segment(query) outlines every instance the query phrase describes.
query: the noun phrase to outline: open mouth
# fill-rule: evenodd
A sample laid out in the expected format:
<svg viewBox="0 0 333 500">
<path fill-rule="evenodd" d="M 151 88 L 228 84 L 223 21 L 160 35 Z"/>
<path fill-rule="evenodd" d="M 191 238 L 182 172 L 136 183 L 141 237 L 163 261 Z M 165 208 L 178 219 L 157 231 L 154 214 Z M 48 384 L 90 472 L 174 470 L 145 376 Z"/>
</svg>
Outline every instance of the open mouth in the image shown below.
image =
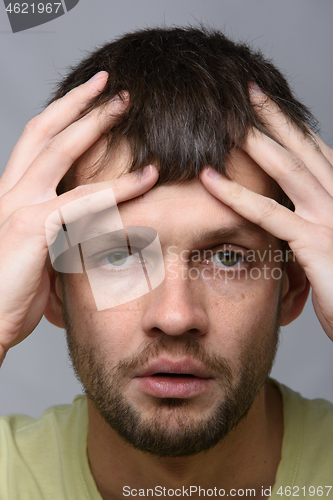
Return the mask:
<svg viewBox="0 0 333 500">
<path fill-rule="evenodd" d="M 211 378 L 206 378 L 189 373 L 165 372 L 156 372 L 143 375 L 135 378 L 136 382 L 144 393 L 161 398 L 189 398 L 200 394 L 208 389 L 212 380 Z"/>
<path fill-rule="evenodd" d="M 213 379 L 207 369 L 199 362 L 188 357 L 184 357 L 179 359 L 171 359 L 165 356 L 160 356 L 151 362 L 149 366 L 136 374 L 133 379 L 138 389 L 146 394 L 161 398 L 190 398 L 198 395 L 208 390 L 212 387 Z"/>
<path fill-rule="evenodd" d="M 159 373 L 155 373 L 154 375 L 151 376 L 156 377 L 176 377 L 191 378 L 196 378 L 195 375 L 191 374 L 181 373 L 170 373 L 163 372 Z"/>
</svg>

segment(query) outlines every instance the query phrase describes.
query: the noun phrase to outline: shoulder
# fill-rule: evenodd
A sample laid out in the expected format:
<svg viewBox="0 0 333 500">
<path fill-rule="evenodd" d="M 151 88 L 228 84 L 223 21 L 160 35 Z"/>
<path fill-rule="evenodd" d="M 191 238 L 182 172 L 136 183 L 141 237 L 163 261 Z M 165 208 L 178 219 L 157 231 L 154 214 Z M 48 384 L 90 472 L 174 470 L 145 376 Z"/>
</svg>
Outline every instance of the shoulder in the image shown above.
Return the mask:
<svg viewBox="0 0 333 500">
<path fill-rule="evenodd" d="M 87 428 L 87 411 L 86 398 L 83 396 L 78 396 L 71 405 L 59 405 L 48 409 L 41 417 L 36 419 L 23 415 L 10 415 L 0 418 L 0 463 L 9 463 L 18 459 L 26 463 L 41 463 L 41 456 L 48 460 L 50 454 L 56 450 L 62 453 L 75 443 L 77 433 L 85 433 Z"/>
<path fill-rule="evenodd" d="M 11 415 L 0 418 L 0 498 L 44 500 L 46 498 L 67 498 L 64 492 L 72 491 L 74 496 L 76 491 L 82 492 L 81 498 L 86 498 L 85 494 L 86 488 L 83 477 L 89 476 L 88 466 L 84 463 L 85 457 L 87 429 L 87 416 L 86 399 L 83 395 L 74 400 L 72 405 L 61 405 L 48 409 L 40 418 L 36 419 L 23 415 Z"/>
<path fill-rule="evenodd" d="M 27 438 L 33 438 L 34 436 L 40 438 L 43 433 L 48 433 L 53 429 L 60 428 L 64 430 L 72 425 L 74 421 L 81 420 L 86 412 L 86 397 L 81 395 L 76 397 L 72 404 L 64 405 L 57 405 L 46 410 L 40 418 L 33 418 L 26 415 L 16 414 L 0 417 L 0 441 L 2 436 L 7 435 L 7 439 L 11 435 L 14 440 L 18 442 Z"/>
<path fill-rule="evenodd" d="M 307 442 L 313 447 L 319 446 L 322 443 L 333 445 L 333 403 L 321 398 L 313 399 L 309 399 L 304 397 L 299 393 L 282 384 L 272 380 L 270 382 L 278 387 L 282 395 L 284 417 L 285 437 L 296 434 L 302 436 L 304 443 Z M 332 448 L 332 457 L 333 455 L 333 446 Z"/>
<path fill-rule="evenodd" d="M 284 432 L 281 461 L 278 471 L 277 484 L 300 487 L 328 484 L 332 476 L 333 460 L 333 404 L 323 399 L 307 399 L 297 392 L 275 381 L 270 381 L 279 388 L 283 398 Z"/>
<path fill-rule="evenodd" d="M 333 403 L 321 398 L 313 399 L 304 398 L 300 393 L 293 390 L 286 386 L 275 381 L 270 381 L 278 387 L 282 395 L 285 420 L 299 418 L 303 419 L 303 424 L 307 429 L 309 431 L 321 431 L 321 429 L 316 426 L 324 425 L 328 425 L 333 432 Z"/>
</svg>

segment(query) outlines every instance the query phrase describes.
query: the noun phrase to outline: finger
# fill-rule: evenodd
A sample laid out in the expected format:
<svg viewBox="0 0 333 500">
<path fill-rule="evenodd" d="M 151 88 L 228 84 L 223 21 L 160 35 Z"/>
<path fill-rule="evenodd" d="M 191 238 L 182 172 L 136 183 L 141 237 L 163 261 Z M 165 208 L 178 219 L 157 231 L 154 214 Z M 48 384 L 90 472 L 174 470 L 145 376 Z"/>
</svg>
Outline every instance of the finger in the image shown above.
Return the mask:
<svg viewBox="0 0 333 500">
<path fill-rule="evenodd" d="M 71 246 L 96 236 L 123 229 L 123 225 L 118 210 L 106 211 L 106 209 L 116 206 L 120 203 L 127 201 L 144 193 L 154 185 L 158 177 L 158 170 L 150 164 L 143 171 L 143 176 L 139 177 L 136 172 L 124 175 L 116 180 L 103 182 L 81 186 L 57 198 L 56 203 L 57 208 L 48 214 L 45 224 L 47 242 L 49 247 L 53 244 L 62 225 L 66 224 L 67 229 L 71 234 L 67 233 L 66 237 L 62 233 L 62 237 L 52 249 L 52 261 L 63 252 L 64 236 L 67 241 L 69 235 Z M 47 209 L 49 213 L 51 207 L 55 206 L 55 202 L 50 202 Z M 69 225 L 74 222 L 76 224 L 69 229 Z M 91 218 L 87 216 L 97 215 Z"/>
<path fill-rule="evenodd" d="M 333 151 L 317 136 L 309 130 L 309 135 L 307 136 L 294 124 L 288 119 L 276 104 L 271 101 L 265 94 L 253 90 L 259 87 L 250 87 L 250 97 L 256 111 L 263 119 L 269 131 L 288 149 L 301 159 L 306 166 L 331 195 L 333 195 L 333 167 L 329 160 L 333 160 Z"/>
<path fill-rule="evenodd" d="M 287 241 L 291 244 L 304 236 L 307 232 L 310 223 L 274 200 L 253 192 L 234 181 L 230 180 L 208 167 L 201 172 L 200 178 L 206 189 L 218 199 L 246 219 L 261 227 L 278 238 Z M 217 177 L 211 177 L 217 174 Z"/>
<path fill-rule="evenodd" d="M 75 213 L 74 220 L 81 216 L 103 210 L 111 206 L 108 195 L 102 196 L 91 204 L 90 205 L 89 196 L 99 193 L 102 194 L 112 188 L 114 199 L 114 203 L 118 204 L 134 198 L 148 191 L 157 181 L 159 174 L 157 168 L 152 165 L 147 165 L 144 169 L 134 172 L 122 175 L 118 179 L 82 185 L 61 195 L 52 203 L 56 208 L 60 208 L 74 201 L 83 200 L 82 204 Z M 69 218 L 68 222 L 72 221 Z"/>
<path fill-rule="evenodd" d="M 4 237 L 0 240 L 0 244 L 8 248 L 8 242 L 16 247 L 22 252 L 22 246 L 17 242 L 26 240 L 25 249 L 27 249 L 27 244 L 31 245 L 31 254 L 36 255 L 45 249 L 45 229 L 50 234 L 59 230 L 63 222 L 69 223 L 86 215 L 104 210 L 109 207 L 134 198 L 146 192 L 156 183 L 159 174 L 155 166 L 149 165 L 143 170 L 123 175 L 118 179 L 90 184 L 82 185 L 51 200 L 41 203 L 17 209 L 7 219 L 2 221 L 0 231 Z M 69 214 L 68 220 L 62 221 L 62 213 Z M 64 210 L 68 205 L 74 209 Z M 16 234 L 15 239 L 10 235 Z"/>
<path fill-rule="evenodd" d="M 22 135 L 13 150 L 1 180 L 0 185 L 0 196 L 7 192 L 14 186 L 27 170 L 32 162 L 38 155 L 45 146 L 47 142 L 79 118 L 82 113 L 87 107 L 90 101 L 101 92 L 105 85 L 108 77 L 105 71 L 96 74 L 94 78 L 67 93 L 64 97 L 54 102 L 49 106 L 40 114 L 32 119 L 25 127 Z"/>
<path fill-rule="evenodd" d="M 0 318 L 5 319 L 10 332 L 17 330 L 24 319 L 37 292 L 47 255 L 47 247 L 45 222 L 50 214 L 74 200 L 103 190 L 112 188 L 116 203 L 120 203 L 139 195 L 151 188 L 158 178 L 158 170 L 150 165 L 146 170 L 146 175 L 140 178 L 134 173 L 124 175 L 117 180 L 81 186 L 52 200 L 37 205 L 33 205 L 16 210 L 0 227 L 1 278 L 0 283 L 0 294 L 2 298 L 0 309 Z M 3 339 L 4 321 L 1 321 L 2 333 Z"/>
<path fill-rule="evenodd" d="M 316 134 L 310 130 L 309 131 L 309 132 L 317 143 L 318 144 L 321 151 L 332 166 L 333 166 L 333 149 L 328 146 L 319 136 L 320 135 Z"/>
<path fill-rule="evenodd" d="M 56 187 L 62 178 L 69 169 L 75 160 L 78 158 L 98 140 L 102 133 L 116 124 L 122 112 L 128 104 L 121 101 L 111 102 L 106 106 L 97 108 L 88 114 L 68 127 L 51 140 L 35 160 L 14 188 L 13 192 L 17 189 L 23 196 L 29 186 L 29 199 L 36 197 L 40 199 L 51 191 L 55 192 Z"/>
<path fill-rule="evenodd" d="M 319 220 L 323 224 L 331 224 L 330 209 L 327 207 L 333 206 L 332 197 L 305 165 L 300 158 L 295 155 L 281 146 L 279 144 L 257 130 L 254 130 L 249 133 L 244 146 L 245 151 L 267 174 L 277 181 L 277 182 L 297 207 L 297 212 L 303 214 L 305 218 L 314 222 Z"/>
</svg>

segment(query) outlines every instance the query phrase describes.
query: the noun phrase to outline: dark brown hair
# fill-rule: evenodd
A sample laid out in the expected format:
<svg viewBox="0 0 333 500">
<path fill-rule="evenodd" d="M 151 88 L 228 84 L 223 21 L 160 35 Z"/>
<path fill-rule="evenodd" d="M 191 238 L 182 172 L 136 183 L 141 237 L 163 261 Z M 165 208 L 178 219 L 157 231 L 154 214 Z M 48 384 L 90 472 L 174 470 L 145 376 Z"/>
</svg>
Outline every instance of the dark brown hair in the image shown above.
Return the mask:
<svg viewBox="0 0 333 500">
<path fill-rule="evenodd" d="M 86 81 L 99 71 L 107 71 L 110 76 L 105 88 L 99 96 L 92 101 L 89 110 L 108 102 L 111 98 L 125 90 L 130 93 L 130 103 L 126 111 L 117 124 L 107 135 L 108 143 L 106 158 L 112 147 L 125 137 L 129 143 L 132 155 L 131 171 L 152 163 L 158 167 L 160 175 L 157 185 L 187 181 L 197 177 L 203 167 L 209 164 L 224 174 L 226 162 L 233 148 L 241 148 L 249 127 L 254 127 L 270 135 L 250 103 L 248 85 L 251 81 L 257 84 L 305 134 L 308 126 L 314 130 L 316 122 L 308 109 L 295 98 L 281 72 L 259 52 L 252 50 L 247 44 L 234 42 L 218 31 L 200 26 L 183 28 L 158 28 L 142 30 L 127 34 L 95 51 L 70 71 L 68 75 L 59 85 L 50 102 L 63 96 L 72 89 Z M 91 168 L 91 177 L 106 163 L 102 161 Z"/>
</svg>

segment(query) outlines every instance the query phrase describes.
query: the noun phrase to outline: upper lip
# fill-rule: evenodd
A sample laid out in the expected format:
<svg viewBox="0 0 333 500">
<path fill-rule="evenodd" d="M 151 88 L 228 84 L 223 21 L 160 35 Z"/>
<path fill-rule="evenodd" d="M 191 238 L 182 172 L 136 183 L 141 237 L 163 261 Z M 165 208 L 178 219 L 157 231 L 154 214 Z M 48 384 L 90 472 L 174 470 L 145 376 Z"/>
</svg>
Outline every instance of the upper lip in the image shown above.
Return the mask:
<svg viewBox="0 0 333 500">
<path fill-rule="evenodd" d="M 145 377 L 152 376 L 158 373 L 162 373 L 183 374 L 192 375 L 201 378 L 210 378 L 210 376 L 207 372 L 203 365 L 187 357 L 181 359 L 175 360 L 169 359 L 165 357 L 159 357 L 151 362 L 144 370 L 140 372 L 135 375 L 137 377 Z"/>
</svg>

